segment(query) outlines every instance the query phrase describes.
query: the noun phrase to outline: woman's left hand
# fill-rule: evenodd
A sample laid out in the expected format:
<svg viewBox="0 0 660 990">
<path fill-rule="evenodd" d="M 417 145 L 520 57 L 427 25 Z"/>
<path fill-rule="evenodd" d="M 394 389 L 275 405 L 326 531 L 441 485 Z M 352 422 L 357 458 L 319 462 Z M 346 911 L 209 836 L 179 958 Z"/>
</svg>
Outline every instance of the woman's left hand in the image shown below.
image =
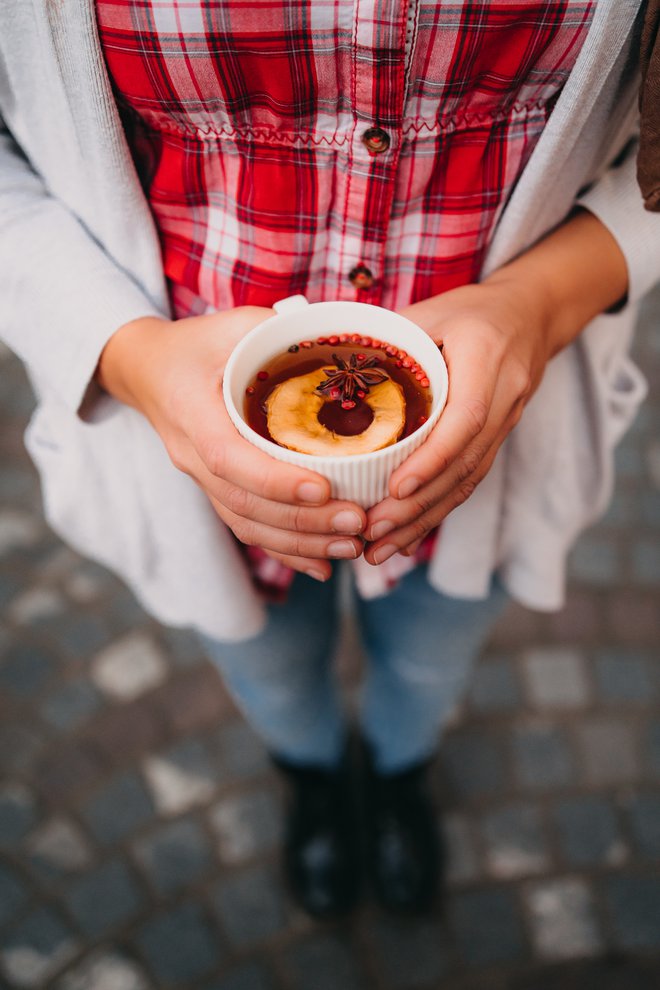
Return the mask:
<svg viewBox="0 0 660 990">
<path fill-rule="evenodd" d="M 489 470 L 503 441 L 518 421 L 525 405 L 540 383 L 548 359 L 576 338 L 593 317 L 625 301 L 628 284 L 627 262 L 614 236 L 596 216 L 579 208 L 567 221 L 480 284 L 461 287 L 405 308 L 404 314 L 423 328 L 442 348 L 449 372 L 448 404 L 426 441 L 392 474 L 389 496 L 369 511 L 364 536 L 370 543 L 364 555 L 369 563 L 379 564 L 396 552 L 412 553 L 423 538 L 470 495 Z"/>
<path fill-rule="evenodd" d="M 467 499 L 488 472 L 503 441 L 517 423 L 525 405 L 539 383 L 553 350 L 543 304 L 523 286 L 502 278 L 462 287 L 405 308 L 401 313 L 422 327 L 441 347 L 449 372 L 449 399 L 438 423 L 422 446 L 393 474 L 390 484 L 391 495 L 369 510 L 365 537 L 372 542 L 364 555 L 371 564 L 381 563 L 398 550 L 412 554 L 421 540 L 453 510 Z"/>
</svg>

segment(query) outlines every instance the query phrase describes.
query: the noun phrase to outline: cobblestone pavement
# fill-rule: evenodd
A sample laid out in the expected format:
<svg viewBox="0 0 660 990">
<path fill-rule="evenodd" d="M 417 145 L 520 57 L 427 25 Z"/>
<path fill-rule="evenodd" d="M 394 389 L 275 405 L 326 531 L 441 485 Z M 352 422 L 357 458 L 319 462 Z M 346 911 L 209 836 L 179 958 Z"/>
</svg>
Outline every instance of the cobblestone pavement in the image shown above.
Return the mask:
<svg viewBox="0 0 660 990">
<path fill-rule="evenodd" d="M 660 293 L 646 307 L 636 355 L 651 382 L 652 394 L 619 452 L 617 492 L 606 518 L 581 539 L 572 560 L 572 595 L 563 613 L 545 616 L 511 607 L 479 664 L 469 699 L 447 735 L 435 775 L 451 857 L 445 915 L 405 922 L 386 916 L 368 901 L 352 921 L 316 926 L 292 906 L 281 886 L 278 859 L 283 797 L 261 747 L 234 709 L 212 669 L 184 633 L 162 630 L 144 614 L 117 579 L 64 547 L 42 522 L 35 477 L 20 441 L 32 401 L 21 368 L 5 351 L 0 357 L 0 850 L 0 989 L 53 987 L 57 990 L 438 990 L 571 990 L 644 990 L 660 986 Z M 354 649 L 349 635 L 340 661 L 349 685 L 355 680 Z"/>
</svg>

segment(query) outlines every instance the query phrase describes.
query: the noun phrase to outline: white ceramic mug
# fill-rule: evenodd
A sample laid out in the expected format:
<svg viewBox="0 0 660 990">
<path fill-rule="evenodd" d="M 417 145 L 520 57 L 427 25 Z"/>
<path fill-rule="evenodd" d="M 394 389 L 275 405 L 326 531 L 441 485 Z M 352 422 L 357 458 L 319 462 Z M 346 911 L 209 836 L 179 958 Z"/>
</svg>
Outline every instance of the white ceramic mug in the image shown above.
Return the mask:
<svg viewBox="0 0 660 990">
<path fill-rule="evenodd" d="M 441 354 L 433 340 L 419 327 L 400 315 L 380 307 L 366 304 L 340 301 L 309 304 L 300 294 L 277 302 L 274 306 L 277 315 L 269 318 L 250 331 L 237 345 L 228 360 L 223 378 L 223 395 L 227 410 L 239 433 L 255 446 L 277 459 L 313 470 L 330 480 L 333 498 L 352 500 L 366 509 L 372 506 L 388 495 L 388 483 L 392 473 L 426 438 L 437 422 L 446 403 L 448 388 L 447 369 Z M 428 419 L 413 433 L 392 445 L 369 453 L 335 457 L 312 455 L 290 450 L 264 438 L 249 426 L 243 416 L 245 391 L 259 369 L 290 346 L 303 340 L 344 333 L 360 333 L 386 342 L 406 351 L 425 370 L 430 382 L 432 404 Z"/>
</svg>

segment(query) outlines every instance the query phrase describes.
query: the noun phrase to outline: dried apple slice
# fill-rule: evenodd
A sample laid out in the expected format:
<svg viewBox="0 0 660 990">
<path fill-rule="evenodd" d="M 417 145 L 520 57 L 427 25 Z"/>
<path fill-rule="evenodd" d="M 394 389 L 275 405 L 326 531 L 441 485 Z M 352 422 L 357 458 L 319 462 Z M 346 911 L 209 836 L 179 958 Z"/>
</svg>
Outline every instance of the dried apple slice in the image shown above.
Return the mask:
<svg viewBox="0 0 660 990">
<path fill-rule="evenodd" d="M 323 368 L 313 372 L 288 379 L 275 387 L 266 401 L 268 430 L 272 438 L 280 445 L 302 453 L 324 456 L 344 456 L 367 453 L 384 448 L 396 442 L 405 426 L 405 400 L 402 387 L 390 379 L 372 387 L 365 400 L 374 414 L 370 424 L 363 432 L 353 436 L 341 436 L 319 422 L 318 413 L 326 400 L 315 391 L 326 376 Z"/>
</svg>

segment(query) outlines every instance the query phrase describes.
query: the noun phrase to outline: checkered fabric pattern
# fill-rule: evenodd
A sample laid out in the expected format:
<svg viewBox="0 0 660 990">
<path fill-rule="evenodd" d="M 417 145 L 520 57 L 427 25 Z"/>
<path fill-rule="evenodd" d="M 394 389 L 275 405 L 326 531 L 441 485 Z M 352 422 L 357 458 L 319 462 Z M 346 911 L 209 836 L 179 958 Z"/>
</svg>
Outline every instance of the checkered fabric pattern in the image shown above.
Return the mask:
<svg viewBox="0 0 660 990">
<path fill-rule="evenodd" d="M 267 306 L 288 295 L 301 292 L 312 302 L 335 299 L 359 300 L 395 309 L 477 279 L 496 222 L 540 135 L 586 36 L 596 0 L 278 0 L 96 0 L 100 39 L 138 170 L 157 222 L 174 311 L 179 317 L 246 304 Z M 402 557 L 386 581 L 411 563 Z M 356 280 L 355 267 L 362 266 L 368 277 Z"/>
</svg>

